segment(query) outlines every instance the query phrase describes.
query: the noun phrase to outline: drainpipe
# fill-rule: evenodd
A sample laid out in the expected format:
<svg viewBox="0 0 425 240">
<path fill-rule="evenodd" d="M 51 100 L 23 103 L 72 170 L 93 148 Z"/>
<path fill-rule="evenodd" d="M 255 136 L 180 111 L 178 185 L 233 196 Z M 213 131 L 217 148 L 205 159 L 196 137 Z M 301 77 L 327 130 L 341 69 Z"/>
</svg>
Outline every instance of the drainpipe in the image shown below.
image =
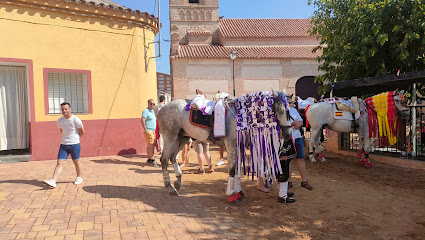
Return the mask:
<svg viewBox="0 0 425 240">
<path fill-rule="evenodd" d="M 161 56 L 161 30 L 160 13 L 160 0 L 158 0 L 158 41 L 155 41 L 148 44 L 148 47 L 151 43 L 152 44 L 158 43 L 158 55 L 154 57 L 150 57 L 149 60 L 152 58 L 160 58 Z"/>
</svg>

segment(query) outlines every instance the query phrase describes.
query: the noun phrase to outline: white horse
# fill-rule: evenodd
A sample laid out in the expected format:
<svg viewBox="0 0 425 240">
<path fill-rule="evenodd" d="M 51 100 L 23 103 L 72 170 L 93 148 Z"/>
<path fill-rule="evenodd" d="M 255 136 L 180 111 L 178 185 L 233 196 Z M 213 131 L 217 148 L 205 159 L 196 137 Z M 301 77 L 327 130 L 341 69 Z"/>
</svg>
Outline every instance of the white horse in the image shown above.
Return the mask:
<svg viewBox="0 0 425 240">
<path fill-rule="evenodd" d="M 226 193 L 229 197 L 229 201 L 236 199 L 244 198 L 241 187 L 241 177 L 236 175 L 237 163 L 237 131 L 235 100 L 228 100 L 228 109 L 225 121 L 226 133 L 226 137 L 214 138 L 210 138 L 211 130 L 195 126 L 190 123 L 189 117 L 190 111 L 186 111 L 186 105 L 190 103 L 190 100 L 176 99 L 160 109 L 157 116 L 161 134 L 164 140 L 164 148 L 161 158 L 161 162 L 163 174 L 164 185 L 168 190 L 170 195 L 178 195 L 177 191 L 181 186 L 181 181 L 182 173 L 176 159 L 177 154 L 187 142 L 190 137 L 201 141 L 212 142 L 218 145 L 225 146 L 227 150 L 228 162 L 228 170 L 229 174 Z M 282 137 L 287 138 L 291 136 L 291 128 L 288 110 L 283 100 L 279 97 L 277 93 L 273 92 L 274 102 L 273 106 L 281 129 L 281 133 Z M 172 164 L 177 178 L 174 184 L 174 188 L 170 183 L 170 177 L 167 169 L 170 160 Z M 286 96 L 284 93 L 280 96 Z"/>
<path fill-rule="evenodd" d="M 341 133 L 347 133 L 354 132 L 353 121 L 349 120 L 335 119 L 334 114 L 334 105 L 328 102 L 320 102 L 312 105 L 308 108 L 306 115 L 308 121 L 311 128 L 311 134 L 309 144 L 309 155 L 311 162 L 316 162 L 314 155 L 314 148 L 316 151 L 319 158 L 322 162 L 326 161 L 322 154 L 319 140 L 321 131 L 325 128 Z M 359 113 L 360 115 L 357 121 L 358 128 L 356 129 L 359 134 L 360 142 L 360 146 L 359 150 L 365 151 L 364 160 L 359 161 L 359 164 L 363 164 L 368 168 L 372 166 L 369 160 L 370 144 L 368 118 L 367 105 L 365 101 L 359 98 Z M 408 119 L 409 115 L 408 110 L 405 106 L 405 102 L 401 96 L 403 92 L 394 91 L 394 103 L 399 115 L 401 115 L 403 119 Z M 361 158 L 361 151 L 360 156 Z"/>
</svg>

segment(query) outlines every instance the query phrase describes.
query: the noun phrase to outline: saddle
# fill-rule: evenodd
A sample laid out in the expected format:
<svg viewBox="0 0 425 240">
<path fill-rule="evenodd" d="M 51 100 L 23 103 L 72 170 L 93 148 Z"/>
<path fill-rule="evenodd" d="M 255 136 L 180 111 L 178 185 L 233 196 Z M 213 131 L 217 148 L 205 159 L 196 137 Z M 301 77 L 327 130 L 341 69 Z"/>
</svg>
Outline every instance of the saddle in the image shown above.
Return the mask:
<svg viewBox="0 0 425 240">
<path fill-rule="evenodd" d="M 339 100 L 335 102 L 338 109 L 342 111 L 348 111 L 352 113 L 356 113 L 355 112 L 360 110 L 360 105 L 358 100 L 357 97 L 351 97 L 351 101 L 347 101 L 342 99 L 339 99 Z"/>
<path fill-rule="evenodd" d="M 227 111 L 227 102 L 228 94 L 219 92 L 215 94 L 214 99 L 210 101 L 206 99 L 205 95 L 200 89 L 196 89 L 197 96 L 191 101 L 190 108 L 190 113 L 189 120 L 191 124 L 198 127 L 210 129 L 210 138 L 212 139 L 216 137 L 225 136 L 225 118 Z"/>
</svg>

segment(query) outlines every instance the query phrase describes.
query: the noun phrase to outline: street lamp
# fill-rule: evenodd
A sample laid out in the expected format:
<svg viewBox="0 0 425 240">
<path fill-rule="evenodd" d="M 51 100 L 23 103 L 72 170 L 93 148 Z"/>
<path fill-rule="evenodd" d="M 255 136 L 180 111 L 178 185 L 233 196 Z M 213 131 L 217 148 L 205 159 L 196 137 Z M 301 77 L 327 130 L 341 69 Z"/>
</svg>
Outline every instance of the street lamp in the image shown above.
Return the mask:
<svg viewBox="0 0 425 240">
<path fill-rule="evenodd" d="M 234 49 L 230 54 L 230 58 L 231 58 L 233 64 L 231 65 L 233 65 L 232 69 L 233 77 L 233 97 L 235 97 L 235 69 L 234 64 L 235 60 L 237 57 L 237 53 Z"/>
</svg>

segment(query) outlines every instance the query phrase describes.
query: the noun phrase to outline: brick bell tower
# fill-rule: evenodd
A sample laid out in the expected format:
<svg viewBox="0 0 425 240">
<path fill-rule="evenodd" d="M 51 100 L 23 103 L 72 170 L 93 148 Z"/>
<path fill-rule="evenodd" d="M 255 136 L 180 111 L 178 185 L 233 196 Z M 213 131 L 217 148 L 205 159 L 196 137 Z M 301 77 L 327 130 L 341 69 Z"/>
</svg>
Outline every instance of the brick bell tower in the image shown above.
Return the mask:
<svg viewBox="0 0 425 240">
<path fill-rule="evenodd" d="M 171 49 L 170 56 L 178 55 L 178 45 L 193 44 L 210 45 L 218 42 L 217 31 L 219 23 L 219 11 L 218 0 L 169 0 L 170 14 L 170 23 Z"/>
</svg>

